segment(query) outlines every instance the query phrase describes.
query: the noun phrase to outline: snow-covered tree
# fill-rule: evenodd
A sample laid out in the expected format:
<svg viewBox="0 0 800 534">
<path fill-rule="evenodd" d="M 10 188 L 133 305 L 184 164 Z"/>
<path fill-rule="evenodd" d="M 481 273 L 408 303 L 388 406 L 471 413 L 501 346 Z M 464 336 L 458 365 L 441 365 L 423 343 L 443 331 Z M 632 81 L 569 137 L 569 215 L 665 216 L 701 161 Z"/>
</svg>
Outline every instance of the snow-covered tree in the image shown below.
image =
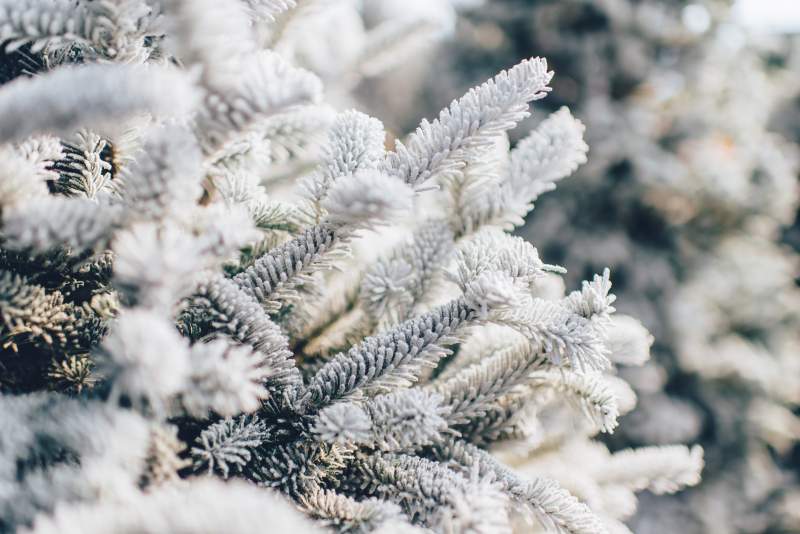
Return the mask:
<svg viewBox="0 0 800 534">
<path fill-rule="evenodd" d="M 645 448 L 612 454 L 592 437 L 616 429 L 618 416 L 634 407 L 635 393 L 617 374 L 618 366 L 639 365 L 649 358 L 650 335 L 634 318 L 616 315 L 607 268 L 564 296 L 560 267 L 545 263 L 533 245 L 510 235 L 538 199 L 588 160 L 583 124 L 564 107 L 546 118 L 537 129 L 510 148 L 507 133 L 530 114 L 528 106 L 548 95 L 553 74 L 544 58 L 527 58 L 469 91 L 406 137 L 388 144 L 382 122 L 356 110 L 336 111 L 324 103 L 322 78 L 302 65 L 301 49 L 319 37 L 303 21 L 326 6 L 291 0 L 17 0 L 0 2 L 0 29 L 8 61 L 24 63 L 0 89 L 0 217 L 0 342 L 0 532 L 259 532 L 266 527 L 290 531 L 503 533 L 528 516 L 550 532 L 623 532 L 640 490 L 669 493 L 698 482 L 703 461 L 700 447 Z M 515 452 L 529 460 L 516 469 Z"/>
</svg>

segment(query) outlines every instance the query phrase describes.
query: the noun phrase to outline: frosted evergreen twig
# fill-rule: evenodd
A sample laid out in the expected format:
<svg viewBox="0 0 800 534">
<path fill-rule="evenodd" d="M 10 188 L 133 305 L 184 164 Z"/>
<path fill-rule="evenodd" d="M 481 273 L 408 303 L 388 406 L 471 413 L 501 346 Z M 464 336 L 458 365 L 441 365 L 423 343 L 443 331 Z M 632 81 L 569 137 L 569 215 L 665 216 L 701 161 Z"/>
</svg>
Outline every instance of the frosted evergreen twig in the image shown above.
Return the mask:
<svg viewBox="0 0 800 534">
<path fill-rule="evenodd" d="M 268 317 L 261 306 L 251 296 L 244 292 L 231 280 L 219 277 L 201 285 L 197 294 L 197 302 L 208 315 L 211 326 L 250 346 L 264 357 L 264 364 L 271 372 L 266 386 L 272 394 L 289 393 L 291 389 L 300 385 L 301 378 L 288 347 L 288 341 L 278 327 Z"/>
<path fill-rule="evenodd" d="M 199 100 L 199 94 L 187 75 L 176 69 L 151 65 L 143 66 L 94 64 L 77 67 L 64 67 L 32 79 L 17 79 L 5 85 L 0 91 L 0 112 L 4 118 L 0 131 L 0 142 L 18 141 L 37 133 L 69 134 L 81 127 L 97 130 L 114 125 L 115 121 L 146 113 L 162 117 L 182 117 L 192 111 Z"/>
<path fill-rule="evenodd" d="M 191 449 L 195 469 L 206 468 L 210 474 L 218 470 L 224 478 L 228 478 L 232 471 L 241 472 L 245 467 L 257 454 L 257 449 L 267 437 L 266 424 L 256 418 L 246 416 L 242 416 L 235 419 L 226 419 L 218 422 L 203 430 L 197 440 L 197 445 Z"/>
<path fill-rule="evenodd" d="M 507 71 L 503 71 L 494 78 L 469 92 L 440 113 L 439 117 L 432 122 L 424 120 L 405 143 L 397 142 L 394 152 L 388 153 L 384 165 L 385 170 L 415 187 L 423 183 L 433 176 L 457 172 L 463 167 L 464 161 L 478 158 L 495 137 L 527 116 L 528 102 L 543 98 L 550 89 L 547 85 L 552 77 L 544 59 L 534 58 L 524 61 Z"/>
<path fill-rule="evenodd" d="M 607 532 L 605 526 L 586 506 L 552 480 L 546 479 L 524 480 L 486 452 L 474 446 L 459 441 L 455 441 L 437 451 L 441 460 L 452 460 L 468 469 L 477 469 L 482 476 L 492 475 L 499 485 L 509 492 L 514 499 L 522 504 L 529 506 L 544 525 L 559 533 L 570 534 L 594 534 Z"/>
</svg>

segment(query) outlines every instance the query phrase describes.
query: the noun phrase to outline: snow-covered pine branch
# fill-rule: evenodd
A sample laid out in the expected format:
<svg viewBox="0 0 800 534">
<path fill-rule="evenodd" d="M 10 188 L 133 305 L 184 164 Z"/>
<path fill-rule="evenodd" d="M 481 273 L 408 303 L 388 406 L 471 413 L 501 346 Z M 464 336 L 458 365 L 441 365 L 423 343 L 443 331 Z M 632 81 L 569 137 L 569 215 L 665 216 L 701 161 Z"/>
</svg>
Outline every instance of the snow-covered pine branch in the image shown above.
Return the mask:
<svg viewBox="0 0 800 534">
<path fill-rule="evenodd" d="M 551 115 L 512 149 L 506 161 L 489 163 L 486 169 L 479 165 L 468 168 L 465 179 L 467 183 L 458 184 L 461 197 L 452 216 L 456 222 L 456 229 L 461 234 L 473 232 L 483 226 L 497 226 L 508 229 L 522 225 L 525 217 L 533 208 L 533 204 L 540 195 L 556 188 L 556 182 L 569 176 L 581 165 L 587 162 L 588 145 L 583 141 L 584 125 L 572 116 L 568 108 L 564 107 Z"/>
<path fill-rule="evenodd" d="M 315 430 L 325 441 L 351 442 L 387 451 L 407 451 L 432 444 L 440 440 L 448 425 L 447 419 L 451 408 L 443 404 L 442 397 L 435 393 L 413 388 L 377 396 L 363 403 L 339 403 L 328 407 L 321 411 Z"/>
<path fill-rule="evenodd" d="M 234 419 L 230 418 L 222 420 L 203 430 L 197 440 L 197 445 L 190 450 L 195 464 L 195 468 L 206 468 L 209 474 L 219 471 L 223 478 L 228 478 L 232 471 L 239 472 L 253 459 L 258 447 L 267 439 L 267 433 L 266 424 L 255 417 L 243 415 Z"/>
<path fill-rule="evenodd" d="M 77 0 L 4 0 L 0 5 L 0 41 L 6 43 L 6 50 L 12 51 L 26 44 L 31 44 L 31 51 L 35 53 L 45 48 L 67 48 L 75 44 L 89 49 L 103 59 L 122 61 L 137 61 L 146 55 L 144 37 L 156 34 L 159 11 L 153 6 L 134 0 L 96 1 Z"/>
<path fill-rule="evenodd" d="M 98 129 L 112 127 L 116 121 L 147 113 L 160 117 L 186 117 L 199 101 L 199 93 L 186 73 L 173 68 L 153 65 L 141 66 L 133 65 L 94 64 L 90 65 L 63 67 L 35 78 L 14 80 L 0 89 L 0 113 L 4 118 L 0 131 L 0 142 L 20 141 L 33 134 L 49 133 L 57 135 L 69 134 L 80 128 Z"/>
<path fill-rule="evenodd" d="M 601 373 L 590 373 L 580 374 L 569 371 L 539 371 L 532 373 L 530 378 L 535 387 L 553 388 L 565 396 L 567 401 L 575 406 L 599 429 L 605 432 L 613 432 L 617 425 L 619 410 L 615 393 L 606 383 Z"/>
<path fill-rule="evenodd" d="M 657 494 L 673 493 L 686 486 L 692 486 L 698 484 L 704 464 L 702 447 L 696 445 L 690 448 L 683 446 L 666 446 L 624 450 L 613 454 L 609 463 L 605 464 L 601 470 L 600 480 L 608 484 L 619 484 L 636 491 L 647 489 Z"/>
<path fill-rule="evenodd" d="M 92 250 L 107 243 L 122 218 L 121 210 L 113 206 L 99 205 L 87 199 L 50 197 L 45 196 L 9 210 L 3 216 L 3 228 L 10 248 L 30 248 L 40 252 L 44 252 L 60 246 L 68 247 L 77 253 Z"/>
<path fill-rule="evenodd" d="M 402 513 L 399 507 L 393 503 L 374 498 L 357 500 L 329 489 L 314 488 L 301 498 L 301 506 L 310 516 L 333 528 L 345 530 L 369 532 L 374 531 L 381 531 L 383 526 L 391 530 L 395 523 L 402 524 Z"/>
<path fill-rule="evenodd" d="M 400 505 L 412 519 L 432 528 L 447 531 L 447 522 L 472 519 L 474 532 L 510 532 L 503 495 L 489 481 L 472 479 L 431 460 L 409 455 L 378 452 L 365 458 L 356 475 L 372 483 L 379 495 Z M 450 516 L 448 512 L 454 510 L 464 513 L 472 507 L 485 513 L 464 517 Z"/>
<path fill-rule="evenodd" d="M 277 54 L 266 49 L 245 56 L 238 66 L 244 74 L 234 77 L 233 87 L 212 85 L 204 99 L 204 106 L 195 120 L 195 127 L 200 137 L 202 146 L 212 159 L 223 155 L 222 148 L 244 133 L 255 131 L 270 117 L 286 111 L 295 106 L 317 103 L 321 99 L 322 87 L 320 80 L 308 71 L 292 66 Z"/>
<path fill-rule="evenodd" d="M 329 192 L 334 182 L 338 178 L 354 174 L 362 170 L 377 169 L 385 153 L 384 146 L 385 132 L 380 121 L 354 110 L 350 110 L 339 115 L 331 126 L 328 135 L 328 143 L 317 171 L 305 186 L 307 196 L 309 201 L 315 209 L 317 216 L 321 214 L 320 205 Z"/>
<path fill-rule="evenodd" d="M 550 89 L 548 85 L 552 77 L 545 60 L 539 57 L 523 61 L 507 71 L 503 71 L 494 78 L 471 90 L 461 98 L 452 102 L 433 122 L 423 121 L 415 132 L 404 143 L 397 141 L 395 150 L 387 155 L 384 167 L 389 174 L 396 176 L 415 188 L 434 176 L 457 172 L 464 166 L 465 162 L 479 160 L 485 150 L 499 134 L 512 128 L 521 120 L 528 116 L 528 103 L 543 98 Z"/>
</svg>

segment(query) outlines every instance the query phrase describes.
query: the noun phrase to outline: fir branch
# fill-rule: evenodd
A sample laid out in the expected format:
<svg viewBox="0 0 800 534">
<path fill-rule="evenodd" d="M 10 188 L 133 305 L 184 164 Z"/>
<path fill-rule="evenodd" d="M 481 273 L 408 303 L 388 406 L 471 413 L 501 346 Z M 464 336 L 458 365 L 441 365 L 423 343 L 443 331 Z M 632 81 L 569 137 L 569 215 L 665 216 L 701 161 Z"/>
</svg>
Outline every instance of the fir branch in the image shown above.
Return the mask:
<svg viewBox="0 0 800 534">
<path fill-rule="evenodd" d="M 389 389 L 412 383 L 423 367 L 433 365 L 449 351 L 445 347 L 457 342 L 459 329 L 478 319 L 479 313 L 462 300 L 455 300 L 417 318 L 408 320 L 389 332 L 368 338 L 345 353 L 337 354 L 314 375 L 300 400 L 320 408 L 334 400 L 350 397 L 367 387 L 374 389 Z"/>
<path fill-rule="evenodd" d="M 0 131 L 0 142 L 18 141 L 37 133 L 70 134 L 81 127 L 99 131 L 138 114 L 148 113 L 161 117 L 181 117 L 187 115 L 198 101 L 197 91 L 185 73 L 168 67 L 98 64 L 76 67 L 64 67 L 31 79 L 18 79 L 0 88 L 0 113 L 4 118 Z"/>
<path fill-rule="evenodd" d="M 473 532 L 511 532 L 503 510 L 503 499 L 492 486 L 484 482 L 471 480 L 440 464 L 419 457 L 402 454 L 375 453 L 361 458 L 357 465 L 357 476 L 363 485 L 384 498 L 398 503 L 411 518 L 429 526 L 442 528 L 452 521 L 475 521 L 471 526 Z M 455 510 L 462 513 L 469 505 L 487 513 L 456 517 Z M 493 509 L 493 513 L 485 508 Z"/>
<path fill-rule="evenodd" d="M 601 275 L 594 275 L 592 282 L 583 281 L 581 291 L 574 291 L 569 294 L 565 300 L 565 304 L 570 310 L 579 315 L 588 319 L 607 319 L 610 314 L 614 313 L 615 309 L 612 305 L 616 298 L 616 296 L 610 293 L 611 286 L 610 277 L 610 272 L 607 267 Z"/>
<path fill-rule="evenodd" d="M 561 393 L 569 402 L 575 406 L 601 431 L 611 433 L 616 428 L 619 410 L 614 392 L 606 383 L 601 373 L 594 373 L 580 374 L 565 370 L 551 370 L 547 371 L 537 371 L 530 376 L 533 387 L 544 388 L 551 388 Z"/>
<path fill-rule="evenodd" d="M 510 230 L 523 224 L 525 216 L 533 209 L 533 204 L 541 194 L 555 189 L 557 182 L 573 173 L 579 166 L 587 162 L 588 145 L 583 141 L 584 125 L 574 118 L 565 106 L 553 113 L 512 150 L 509 159 L 484 165 L 471 163 L 462 177 L 452 178 L 445 182 L 453 197 L 453 217 L 457 231 L 462 234 L 467 234 L 488 225 Z"/>
<path fill-rule="evenodd" d="M 488 272 L 501 272 L 530 287 L 548 272 L 563 272 L 561 268 L 543 263 L 539 257 L 537 249 L 519 237 L 513 237 L 493 229 L 485 229 L 459 244 L 457 252 L 457 265 L 454 273 L 449 273 L 449 278 L 456 283 L 463 291 L 482 274 Z"/>
<path fill-rule="evenodd" d="M 134 218 L 160 219 L 170 215 L 171 211 L 177 212 L 198 200 L 202 194 L 201 183 L 204 173 L 201 154 L 194 136 L 184 128 L 172 126 L 171 127 L 155 128 L 148 131 L 142 143 L 142 149 L 137 153 L 134 161 L 125 168 L 121 175 L 120 196 L 129 208 Z"/>
<path fill-rule="evenodd" d="M 55 164 L 65 157 L 64 148 L 61 142 L 58 138 L 47 135 L 42 135 L 29 138 L 17 147 L 18 152 L 24 156 L 24 158 L 33 164 L 37 170 L 36 177 L 49 180 L 54 180 L 58 178 L 58 174 L 53 168 Z"/>
<path fill-rule="evenodd" d="M 261 447 L 259 460 L 253 465 L 251 477 L 261 485 L 278 489 L 299 500 L 314 488 L 329 485 L 340 479 L 348 461 L 352 458 L 352 448 L 306 439 L 298 440 L 275 444 L 267 444 Z"/>
<path fill-rule="evenodd" d="M 435 367 L 441 357 L 450 352 L 444 347 L 459 341 L 459 335 L 467 326 L 488 322 L 504 323 L 515 317 L 514 327 L 527 333 L 532 342 L 546 341 L 542 350 L 552 352 L 555 345 L 550 339 L 562 344 L 556 347 L 561 350 L 566 342 L 570 344 L 568 348 L 573 355 L 591 361 L 596 352 L 604 350 L 598 333 L 587 324 L 575 336 L 573 331 L 562 332 L 568 317 L 556 317 L 557 324 L 544 324 L 546 313 L 540 317 L 517 309 L 522 289 L 529 276 L 535 276 L 542 269 L 537 265 L 526 265 L 525 257 L 506 256 L 484 266 L 479 258 L 461 257 L 459 270 L 464 296 L 417 318 L 408 320 L 388 332 L 367 338 L 344 353 L 337 354 L 316 373 L 302 397 L 302 401 L 318 406 L 359 393 L 360 389 L 365 387 L 382 390 L 408 385 L 416 380 L 424 367 Z M 479 256 L 480 247 L 475 247 L 474 252 Z"/>
<path fill-rule="evenodd" d="M 189 295 L 195 286 L 198 278 L 197 269 L 202 266 L 202 248 L 200 243 L 175 224 L 168 224 L 162 227 L 154 223 L 137 223 L 116 235 L 113 244 L 115 255 L 113 285 L 129 303 L 152 309 L 171 313 L 180 299 Z"/>
<path fill-rule="evenodd" d="M 349 443 L 362 444 L 370 443 L 373 439 L 372 421 L 367 411 L 355 403 L 346 402 L 332 405 L 322 410 L 318 415 L 318 419 L 313 430 L 325 442 L 345 444 Z"/>
<path fill-rule="evenodd" d="M 384 525 L 402 521 L 403 514 L 397 505 L 375 498 L 371 498 L 359 501 L 331 490 L 314 488 L 300 498 L 301 507 L 312 517 L 342 533 L 366 533 L 374 531 Z"/>
<path fill-rule="evenodd" d="M 72 303 L 65 304 L 66 320 L 59 325 L 59 333 L 53 339 L 52 345 L 54 349 L 69 354 L 79 354 L 87 352 L 95 348 L 105 336 L 108 330 L 110 316 L 100 313 L 93 305 L 95 301 L 94 297 L 90 303 L 85 302 L 79 305 Z"/>
<path fill-rule="evenodd" d="M 447 418 L 450 413 L 449 407 L 443 404 L 442 399 L 438 394 L 414 388 L 377 396 L 363 403 L 342 403 L 331 405 L 320 412 L 315 430 L 323 439 L 330 442 L 355 443 L 386 451 L 409 451 L 439 441 L 443 432 L 447 430 Z"/>
<path fill-rule="evenodd" d="M 444 461 L 451 460 L 462 466 L 464 470 L 477 469 L 481 476 L 492 476 L 496 482 L 518 502 L 531 508 L 542 523 L 554 532 L 566 534 L 595 534 L 607 532 L 605 526 L 586 506 L 552 480 L 541 478 L 530 480 L 523 479 L 486 452 L 472 445 L 457 440 L 444 447 L 436 450 L 437 457 Z"/>
<path fill-rule="evenodd" d="M 589 148 L 582 138 L 586 127 L 572 116 L 568 108 L 562 106 L 558 111 L 554 112 L 516 146 L 511 152 L 508 182 L 510 190 L 517 194 L 522 202 L 531 203 L 543 193 L 555 189 L 557 182 L 573 173 L 578 167 L 586 162 Z"/>
<path fill-rule="evenodd" d="M 240 342 L 248 345 L 263 357 L 264 367 L 270 370 L 270 375 L 264 386 L 274 395 L 286 393 L 301 384 L 301 378 L 288 347 L 288 341 L 277 326 L 269 319 L 261 306 L 250 296 L 230 280 L 220 277 L 203 284 L 199 287 L 196 300 L 209 315 L 209 322 L 214 329 L 226 333 Z"/>
<path fill-rule="evenodd" d="M 74 392 L 79 394 L 85 390 L 93 388 L 98 381 L 98 377 L 92 372 L 94 365 L 91 359 L 85 356 L 71 356 L 68 358 L 60 361 L 52 360 L 47 374 L 58 386 L 57 390 L 62 391 Z"/>
<path fill-rule="evenodd" d="M 384 156 L 384 143 L 385 133 L 381 122 L 355 110 L 350 110 L 337 116 L 328 133 L 328 140 L 317 173 L 303 185 L 305 194 L 318 216 L 322 215 L 319 206 L 328 193 L 333 183 L 337 178 L 355 174 L 358 170 L 377 169 Z"/>
<path fill-rule="evenodd" d="M 507 71 L 502 72 L 484 84 L 471 90 L 440 113 L 439 117 L 432 122 L 424 120 L 405 143 L 397 142 L 395 150 L 387 155 L 384 165 L 386 172 L 403 180 L 413 187 L 418 186 L 434 176 L 450 174 L 461 171 L 465 161 L 479 159 L 496 136 L 511 128 L 518 122 L 528 116 L 527 109 L 529 102 L 543 98 L 550 89 L 547 85 L 552 77 L 552 73 L 547 71 L 547 62 L 539 57 L 524 61 Z"/>
<path fill-rule="evenodd" d="M 359 298 L 361 304 L 374 324 L 381 325 L 396 323 L 407 319 L 413 308 L 428 292 L 436 272 L 443 268 L 445 263 L 453 249 L 453 234 L 442 220 L 432 220 L 423 224 L 415 232 L 410 241 L 395 249 L 389 257 L 380 259 L 365 272 L 361 282 Z"/>
<path fill-rule="evenodd" d="M 54 343 L 54 338 L 59 335 L 63 323 L 67 318 L 61 295 L 57 293 L 48 295 L 43 287 L 29 283 L 25 277 L 3 269 L 0 273 L 0 317 L 3 323 L 2 336 L 3 348 L 16 346 L 14 339 L 19 337 L 42 338 L 45 343 Z"/>
<path fill-rule="evenodd" d="M 59 177 L 53 186 L 56 192 L 70 196 L 79 196 L 91 199 L 96 199 L 98 195 L 109 183 L 112 177 L 111 173 L 112 167 L 111 163 L 103 159 L 102 155 L 108 146 L 108 142 L 97 134 L 87 131 L 78 132 L 76 143 L 65 146 L 64 160 L 58 162 L 55 168 L 59 173 Z"/>
<path fill-rule="evenodd" d="M 42 175 L 40 167 L 9 146 L 0 146 L 0 212 L 4 211 L 10 207 L 23 203 L 28 200 L 47 197 L 48 191 L 45 180 L 50 176 L 46 174 Z"/>
<path fill-rule="evenodd" d="M 234 419 L 229 418 L 213 424 L 201 432 L 196 441 L 197 445 L 191 449 L 195 470 L 206 468 L 209 474 L 218 471 L 223 478 L 227 478 L 233 473 L 241 473 L 249 463 L 258 457 L 258 447 L 267 439 L 266 424 L 255 417 L 247 416 L 241 416 Z"/>
<path fill-rule="evenodd" d="M 409 212 L 412 206 L 413 191 L 402 182 L 373 170 L 360 170 L 354 174 L 342 177 L 333 184 L 321 204 L 327 215 L 325 220 L 347 231 L 363 228 L 368 228 L 395 221 Z"/>
<path fill-rule="evenodd" d="M 265 120 L 261 127 L 264 139 L 269 141 L 269 154 L 273 164 L 284 164 L 291 161 L 300 162 L 315 160 L 319 155 L 325 142 L 327 132 L 337 118 L 337 113 L 330 107 L 324 104 L 314 104 L 316 105 L 299 106 L 289 111 L 275 115 Z"/>
<path fill-rule="evenodd" d="M 90 47 L 104 58 L 122 60 L 141 57 L 145 34 L 149 34 L 158 14 L 152 7 L 135 0 L 100 1 L 70 0 L 5 0 L 0 6 L 0 41 L 7 42 L 6 51 L 13 51 L 26 44 L 31 44 L 31 51 L 35 53 L 46 47 L 62 49 L 74 44 Z"/>
<path fill-rule="evenodd" d="M 613 454 L 608 462 L 601 468 L 599 481 L 609 484 L 619 484 L 636 491 L 649 490 L 657 494 L 674 493 L 684 487 L 698 485 L 704 464 L 702 447 L 696 445 L 690 448 L 677 446 L 648 447 L 637 449 L 627 449 Z"/>
<path fill-rule="evenodd" d="M 643 365 L 650 357 L 650 349 L 655 339 L 639 320 L 627 315 L 615 314 L 607 330 L 607 342 L 609 349 L 610 357 L 614 363 L 621 365 Z"/>
<path fill-rule="evenodd" d="M 46 197 L 31 201 L 7 211 L 3 217 L 3 229 L 9 248 L 22 249 L 29 248 L 38 252 L 47 252 L 57 247 L 67 247 L 76 255 L 97 250 L 106 245 L 123 220 L 123 213 L 117 206 L 99 205 L 87 199 L 73 198 Z"/>
<path fill-rule="evenodd" d="M 332 249 L 336 243 L 336 229 L 334 225 L 327 223 L 323 223 L 305 230 L 302 234 L 263 255 L 251 266 L 233 278 L 234 282 L 245 292 L 261 302 L 268 303 L 271 295 L 282 286 L 291 283 L 312 265 L 320 263 L 324 254 Z"/>
<path fill-rule="evenodd" d="M 204 343 L 198 343 L 192 347 L 190 357 L 192 369 L 189 376 L 189 384 L 181 396 L 181 403 L 190 415 L 199 418 L 206 418 L 210 411 L 225 417 L 254 412 L 261 406 L 261 401 L 269 397 L 269 392 L 262 386 L 270 378 L 272 371 L 265 365 L 264 356 L 247 346 L 237 346 L 230 341 L 220 338 Z"/>
<path fill-rule="evenodd" d="M 186 447 L 178 437 L 178 427 L 167 424 L 153 424 L 150 430 L 150 443 L 148 449 L 145 469 L 140 479 L 142 485 L 151 489 L 156 486 L 173 483 L 179 480 L 179 471 L 191 464 L 189 460 L 179 457 Z"/>
<path fill-rule="evenodd" d="M 568 364 L 573 368 L 580 371 L 591 370 L 601 370 L 606 368 L 609 364 L 602 325 L 575 313 L 562 303 L 533 298 L 505 312 L 498 312 L 498 322 L 503 323 L 523 334 L 536 349 L 549 358 L 554 365 L 563 365 Z"/>
<path fill-rule="evenodd" d="M 460 371 L 445 380 L 435 382 L 428 387 L 443 396 L 443 405 L 449 408 L 448 422 L 459 429 L 468 424 L 477 425 L 489 409 L 495 407 L 500 400 L 521 385 L 530 383 L 530 376 L 533 371 L 548 365 L 548 361 L 545 356 L 534 351 L 529 345 L 519 347 L 506 349 L 496 354 L 488 355 L 479 362 Z"/>
<path fill-rule="evenodd" d="M 291 66 L 276 53 L 265 50 L 248 56 L 241 64 L 244 75 L 236 78 L 236 85 L 230 90 L 220 92 L 213 88 L 205 98 L 204 105 L 195 121 L 195 126 L 205 151 L 214 159 L 214 154 L 219 155 L 219 150 L 227 143 L 236 138 L 236 134 L 259 128 L 266 119 L 279 113 L 286 112 L 290 107 L 315 103 L 321 98 L 322 86 L 318 78 L 308 71 Z"/>
</svg>

